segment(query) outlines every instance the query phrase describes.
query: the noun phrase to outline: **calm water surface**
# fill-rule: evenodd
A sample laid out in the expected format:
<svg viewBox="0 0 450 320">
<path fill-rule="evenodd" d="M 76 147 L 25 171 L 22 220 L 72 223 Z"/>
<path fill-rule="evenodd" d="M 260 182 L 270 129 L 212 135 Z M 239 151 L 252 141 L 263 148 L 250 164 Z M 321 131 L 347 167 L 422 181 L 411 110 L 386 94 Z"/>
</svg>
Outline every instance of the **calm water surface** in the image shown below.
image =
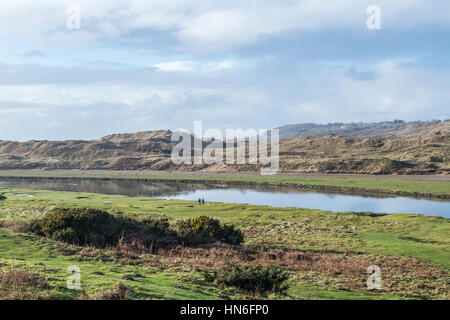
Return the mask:
<svg viewBox="0 0 450 320">
<path fill-rule="evenodd" d="M 440 216 L 450 218 L 450 202 L 400 197 L 385 197 L 371 196 L 304 192 L 291 188 L 244 187 L 227 187 L 194 183 L 174 183 L 131 181 L 66 180 L 32 179 L 14 179 L 0 178 L 0 188 L 18 188 L 81 192 L 155 197 L 168 199 L 197 200 L 202 197 L 206 202 L 243 203 L 281 207 L 294 207 L 335 211 L 348 211 L 382 213 L 415 213 Z"/>
</svg>

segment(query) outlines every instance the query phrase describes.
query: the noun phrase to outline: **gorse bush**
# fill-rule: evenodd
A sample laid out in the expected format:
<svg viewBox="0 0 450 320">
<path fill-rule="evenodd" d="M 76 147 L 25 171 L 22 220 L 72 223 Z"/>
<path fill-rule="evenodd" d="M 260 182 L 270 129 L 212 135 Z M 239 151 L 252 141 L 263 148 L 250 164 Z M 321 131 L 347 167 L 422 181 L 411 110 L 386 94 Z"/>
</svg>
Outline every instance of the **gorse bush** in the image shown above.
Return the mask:
<svg viewBox="0 0 450 320">
<path fill-rule="evenodd" d="M 23 226 L 21 231 L 27 232 L 72 244 L 85 245 L 92 245 L 100 247 L 122 245 L 129 243 L 134 243 L 144 247 L 152 247 L 176 245 L 182 242 L 188 244 L 212 243 L 218 241 L 233 244 L 238 244 L 242 242 L 243 238 L 241 231 L 227 225 L 221 225 L 218 220 L 205 217 L 195 218 L 177 222 L 174 231 L 166 218 L 147 218 L 140 220 L 113 215 L 102 210 L 87 208 L 70 208 L 68 209 L 58 209 L 50 212 L 41 219 L 31 221 Z"/>
<path fill-rule="evenodd" d="M 233 286 L 251 292 L 256 295 L 261 295 L 267 292 L 283 293 L 287 290 L 288 286 L 286 283 L 288 276 L 287 272 L 283 269 L 277 266 L 268 266 L 258 265 L 254 267 L 250 265 L 241 265 L 228 261 L 224 266 L 211 272 L 207 271 L 202 271 L 206 281 L 214 283 L 214 284 L 222 287 L 226 285 Z"/>
<path fill-rule="evenodd" d="M 34 233 L 35 234 L 52 238 L 56 240 L 74 244 L 99 246 L 114 245 L 121 239 L 123 241 L 131 241 L 138 240 L 148 245 L 177 238 L 175 233 L 169 229 L 169 225 L 167 219 L 163 218 L 159 219 L 152 219 L 148 218 L 140 221 L 134 219 L 115 216 L 105 211 L 101 210 L 85 208 L 73 208 L 69 209 L 59 209 L 49 213 L 41 219 L 32 221 L 23 227 L 22 231 Z"/>
<path fill-rule="evenodd" d="M 208 216 L 199 216 L 201 217 L 192 218 L 185 220 L 179 220 L 176 224 L 177 232 L 180 239 L 189 244 L 194 244 L 209 243 L 218 241 L 230 244 L 239 244 L 243 242 L 243 235 L 241 231 L 233 226 L 220 224 L 219 220 L 207 217 Z"/>
<path fill-rule="evenodd" d="M 109 234 L 114 234 L 114 229 L 120 222 L 112 215 L 105 211 L 92 209 L 58 209 L 58 210 L 51 212 L 41 219 L 39 224 L 40 230 L 44 235 L 51 236 L 58 232 L 71 228 L 79 237 L 80 242 L 89 241 L 88 237 L 97 236 L 103 236 L 105 241 L 109 242 L 107 238 Z"/>
<path fill-rule="evenodd" d="M 76 232 L 71 228 L 70 227 L 68 228 L 56 231 L 52 234 L 52 239 L 69 243 L 78 243 L 78 236 Z"/>
</svg>

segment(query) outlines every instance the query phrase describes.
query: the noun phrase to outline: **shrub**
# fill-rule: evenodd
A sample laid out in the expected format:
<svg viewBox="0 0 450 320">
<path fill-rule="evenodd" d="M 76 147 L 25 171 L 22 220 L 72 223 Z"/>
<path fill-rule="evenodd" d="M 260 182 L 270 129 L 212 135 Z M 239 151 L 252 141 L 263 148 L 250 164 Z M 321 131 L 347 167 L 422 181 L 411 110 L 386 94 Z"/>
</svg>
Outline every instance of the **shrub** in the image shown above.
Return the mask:
<svg viewBox="0 0 450 320">
<path fill-rule="evenodd" d="M 444 161 L 442 156 L 436 155 L 430 155 L 429 157 L 429 161 L 432 162 L 442 162 Z"/>
<path fill-rule="evenodd" d="M 184 241 L 191 244 L 211 243 L 212 242 L 218 241 L 231 244 L 240 244 L 243 240 L 243 235 L 241 231 L 230 225 L 221 225 L 217 219 L 210 218 L 206 216 L 199 216 L 201 217 L 192 218 L 185 220 L 179 220 L 176 225 L 179 238 Z"/>
<path fill-rule="evenodd" d="M 218 241 L 231 244 L 240 244 L 243 240 L 243 235 L 241 231 L 229 225 L 221 225 L 218 220 L 204 216 L 180 221 L 176 223 L 177 231 L 172 230 L 167 218 L 146 218 L 142 220 L 138 220 L 125 217 L 116 216 L 102 210 L 86 208 L 71 208 L 67 209 L 57 209 L 49 213 L 39 220 L 33 220 L 21 227 L 21 231 L 51 238 L 55 240 L 78 245 L 92 245 L 101 247 L 122 245 L 125 249 L 130 243 L 144 249 L 149 247 L 156 249 L 160 246 L 176 245 L 182 241 L 187 244 L 199 244 L 210 243 Z"/>
<path fill-rule="evenodd" d="M 27 223 L 22 225 L 19 229 L 20 232 L 32 233 L 40 236 L 44 236 L 44 235 L 41 230 L 40 220 L 38 219 L 34 219 Z"/>
<path fill-rule="evenodd" d="M 1 194 L 0 195 L 0 202 L 2 200 L 6 200 L 7 198 L 3 193 Z"/>
<path fill-rule="evenodd" d="M 286 282 L 288 279 L 288 273 L 283 269 L 274 265 L 270 266 L 257 265 L 256 267 L 248 265 L 241 265 L 228 261 L 224 266 L 212 272 L 202 271 L 206 281 L 213 283 L 220 286 L 228 285 L 252 292 L 256 295 L 259 295 L 269 291 L 283 294 L 288 288 Z"/>
<path fill-rule="evenodd" d="M 153 218 L 145 218 L 145 219 L 141 221 L 142 229 L 147 232 L 159 235 L 163 235 L 171 232 L 170 229 L 170 225 L 167 218 L 165 217 L 155 219 Z"/>
<path fill-rule="evenodd" d="M 77 234 L 71 227 L 64 229 L 56 231 L 52 234 L 52 239 L 69 243 L 74 244 L 78 243 L 78 238 Z"/>
<path fill-rule="evenodd" d="M 50 237 L 56 240 L 74 244 L 86 245 L 86 244 L 98 246 L 114 245 L 118 243 L 119 239 L 123 242 L 139 241 L 146 245 L 154 244 L 160 240 L 176 239 L 175 233 L 169 230 L 169 225 L 167 219 L 163 218 L 159 219 L 154 219 L 148 218 L 144 220 L 140 221 L 133 219 L 121 217 L 117 217 L 105 211 L 101 210 L 86 208 L 73 208 L 69 209 L 58 209 L 49 213 L 40 220 L 34 220 L 22 227 L 21 231 L 33 233 L 42 236 Z"/>
<path fill-rule="evenodd" d="M 58 239 L 63 241 L 64 233 L 69 237 L 68 232 L 71 232 L 71 243 L 103 245 L 110 244 L 114 242 L 120 227 L 120 222 L 112 215 L 105 211 L 86 208 L 76 209 L 59 209 L 49 213 L 40 220 L 39 225 L 40 229 L 38 233 L 44 234 L 46 236 Z M 73 232 L 67 229 L 70 228 Z"/>
</svg>

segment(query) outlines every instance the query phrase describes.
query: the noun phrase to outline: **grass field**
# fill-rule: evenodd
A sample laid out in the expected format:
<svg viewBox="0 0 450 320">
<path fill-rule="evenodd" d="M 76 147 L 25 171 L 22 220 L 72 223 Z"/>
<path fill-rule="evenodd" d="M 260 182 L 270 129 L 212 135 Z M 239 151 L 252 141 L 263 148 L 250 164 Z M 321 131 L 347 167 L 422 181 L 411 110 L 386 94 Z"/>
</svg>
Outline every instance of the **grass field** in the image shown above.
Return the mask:
<svg viewBox="0 0 450 320">
<path fill-rule="evenodd" d="M 371 193 L 384 193 L 407 196 L 450 199 L 450 180 L 421 180 L 369 177 L 313 177 L 309 178 L 305 177 L 293 177 L 246 175 L 192 174 L 167 174 L 163 173 L 153 174 L 138 172 L 97 172 L 43 171 L 0 171 L 0 177 L 62 178 L 81 179 L 103 179 L 107 180 L 124 179 L 131 179 L 169 182 L 174 181 L 199 182 L 239 185 L 261 185 L 284 186 L 296 187 L 300 189 L 312 189 L 325 191 Z"/>
<path fill-rule="evenodd" d="M 361 213 L 339 213 L 292 208 L 278 208 L 240 204 L 209 203 L 202 205 L 188 201 L 67 192 L 14 189 L 0 189 L 8 198 L 0 203 L 0 267 L 2 272 L 23 271 L 44 280 L 46 285 L 27 286 L 4 298 L 24 297 L 33 298 L 92 298 L 120 283 L 130 288 L 130 299 L 239 299 L 254 298 L 253 294 L 233 287 L 216 287 L 204 281 L 200 269 L 213 270 L 229 259 L 239 263 L 256 264 L 274 264 L 286 268 L 290 274 L 289 288 L 285 295 L 269 294 L 262 298 L 294 299 L 449 299 L 450 279 L 450 219 L 430 216 L 402 214 L 379 216 Z M 119 250 L 77 246 L 18 232 L 16 226 L 33 218 L 42 216 L 53 209 L 63 207 L 92 207 L 106 210 L 114 214 L 137 217 L 165 215 L 171 223 L 177 219 L 206 215 L 234 225 L 244 231 L 245 241 L 242 248 L 214 246 L 195 248 L 182 247 L 171 250 L 162 250 L 156 254 L 125 252 Z M 81 270 L 82 291 L 66 289 L 66 267 L 77 264 Z M 367 266 L 377 264 L 382 271 L 382 288 L 374 292 L 367 289 Z M 396 182 L 391 180 L 380 180 L 378 187 L 394 188 Z M 416 188 L 405 181 L 399 188 Z M 296 180 L 275 177 L 275 181 L 289 181 Z M 431 191 L 439 189 L 430 185 L 427 190 Z"/>
</svg>

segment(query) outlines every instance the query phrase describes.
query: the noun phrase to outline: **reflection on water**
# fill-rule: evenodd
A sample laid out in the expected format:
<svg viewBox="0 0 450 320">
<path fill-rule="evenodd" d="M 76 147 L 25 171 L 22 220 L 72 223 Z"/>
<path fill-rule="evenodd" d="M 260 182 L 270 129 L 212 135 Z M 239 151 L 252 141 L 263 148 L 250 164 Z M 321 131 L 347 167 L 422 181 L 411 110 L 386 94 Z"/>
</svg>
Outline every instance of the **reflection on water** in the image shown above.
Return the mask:
<svg viewBox="0 0 450 320">
<path fill-rule="evenodd" d="M 402 197 L 389 197 L 335 194 L 304 192 L 288 187 L 228 187 L 221 185 L 212 185 L 197 183 L 178 183 L 156 182 L 121 180 L 114 181 L 88 180 L 22 179 L 16 179 L 0 178 L 1 187 L 66 191 L 153 197 L 170 199 L 197 200 L 203 197 L 206 201 L 230 203 L 243 203 L 281 207 L 296 207 L 336 211 L 346 211 L 388 213 L 419 213 L 429 215 L 435 215 L 450 218 L 450 202 L 408 198 Z"/>
</svg>

